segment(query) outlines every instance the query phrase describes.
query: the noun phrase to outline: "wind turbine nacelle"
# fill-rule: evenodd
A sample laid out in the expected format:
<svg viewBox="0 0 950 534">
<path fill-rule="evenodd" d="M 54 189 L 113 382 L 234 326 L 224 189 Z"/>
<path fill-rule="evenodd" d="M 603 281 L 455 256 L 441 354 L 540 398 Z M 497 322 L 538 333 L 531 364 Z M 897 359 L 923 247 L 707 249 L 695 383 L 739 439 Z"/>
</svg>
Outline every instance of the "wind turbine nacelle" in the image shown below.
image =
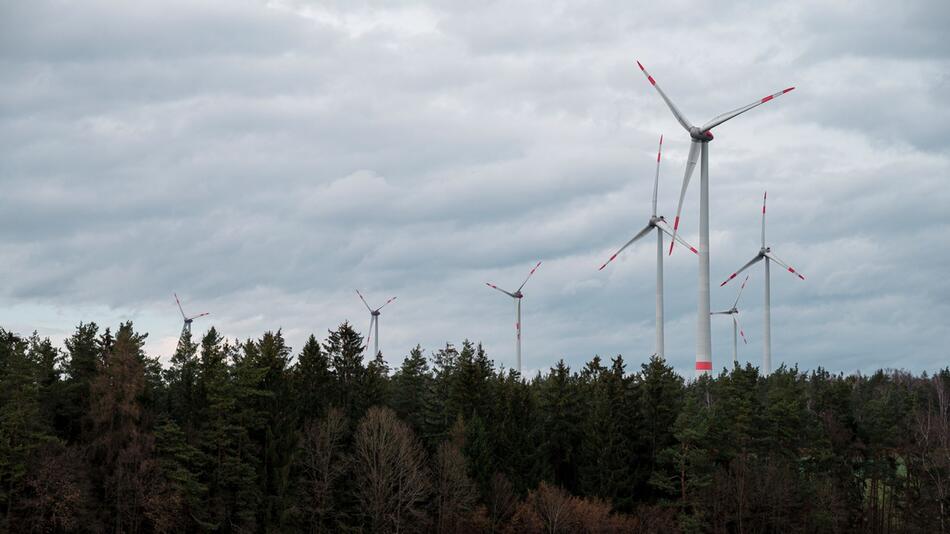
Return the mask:
<svg viewBox="0 0 950 534">
<path fill-rule="evenodd" d="M 713 140 L 714 137 L 711 131 L 701 131 L 699 127 L 694 126 L 689 129 L 690 136 L 694 139 L 699 141 L 706 142 Z"/>
</svg>

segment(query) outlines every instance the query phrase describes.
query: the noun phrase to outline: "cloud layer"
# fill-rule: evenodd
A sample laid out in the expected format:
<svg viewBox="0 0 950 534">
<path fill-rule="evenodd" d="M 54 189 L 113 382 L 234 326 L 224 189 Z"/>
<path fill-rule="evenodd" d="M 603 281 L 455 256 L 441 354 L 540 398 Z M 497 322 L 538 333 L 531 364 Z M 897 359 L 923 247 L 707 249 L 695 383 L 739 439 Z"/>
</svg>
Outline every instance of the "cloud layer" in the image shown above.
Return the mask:
<svg viewBox="0 0 950 534">
<path fill-rule="evenodd" d="M 29 2 L 0 6 L 0 325 L 62 338 L 80 319 L 114 323 L 129 317 L 150 333 L 148 350 L 167 357 L 181 325 L 170 293 L 178 291 L 188 310 L 213 312 L 197 329 L 213 323 L 233 338 L 282 327 L 294 346 L 348 319 L 363 329 L 370 319 L 352 289 L 359 286 L 373 303 L 398 295 L 381 319 L 382 351 L 395 365 L 418 342 L 428 349 L 466 338 L 482 341 L 498 364 L 514 364 L 513 304 L 483 282 L 515 288 L 538 258 L 545 262 L 524 291 L 525 366 L 542 370 L 562 357 L 575 366 L 595 355 L 623 354 L 633 366 L 653 353 L 654 248 L 650 242 L 633 247 L 601 273 L 596 267 L 648 221 L 656 139 L 666 134 L 659 211 L 673 213 L 689 140 L 636 67 L 639 58 L 694 123 L 793 84 L 798 90 L 718 128 L 711 150 L 712 276 L 721 280 L 757 252 L 761 191 L 769 189 L 768 239 L 776 253 L 806 274 L 805 282 L 776 270 L 772 276 L 773 360 L 844 371 L 894 367 L 923 370 L 947 365 L 950 269 L 950 108 L 943 97 L 950 88 L 950 5 L 939 1 L 896 4 L 719 2 L 701 7 L 685 2 L 495 3 L 437 2 Z M 667 259 L 667 354 L 688 375 L 694 357 L 696 261 L 682 250 Z M 758 363 L 761 357 L 762 270 L 756 267 L 740 307 L 749 343 L 739 357 Z M 732 354 L 729 322 L 713 321 L 714 362 L 724 365 Z M 696 242 L 699 187 L 692 186 L 684 210 L 685 236 Z M 713 290 L 713 307 L 729 306 L 735 287 Z"/>
</svg>

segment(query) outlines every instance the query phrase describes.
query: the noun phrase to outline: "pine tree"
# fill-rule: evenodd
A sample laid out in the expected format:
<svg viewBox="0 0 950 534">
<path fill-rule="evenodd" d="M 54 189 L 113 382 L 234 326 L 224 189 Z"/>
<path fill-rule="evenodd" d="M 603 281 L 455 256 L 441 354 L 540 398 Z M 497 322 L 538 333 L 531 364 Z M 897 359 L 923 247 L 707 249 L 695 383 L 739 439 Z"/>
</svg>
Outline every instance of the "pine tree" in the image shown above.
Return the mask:
<svg viewBox="0 0 950 534">
<path fill-rule="evenodd" d="M 0 525 L 9 529 L 13 510 L 23 490 L 24 480 L 37 451 L 44 443 L 52 440 L 49 427 L 43 424 L 40 394 L 40 366 L 31 357 L 28 342 L 13 334 L 0 329 L 0 504 L 3 515 Z"/>
<path fill-rule="evenodd" d="M 175 352 L 170 361 L 170 367 L 164 373 L 167 390 L 166 394 L 168 410 L 177 424 L 190 439 L 193 435 L 198 422 L 198 392 L 197 388 L 198 380 L 199 364 L 197 352 L 198 345 L 192 342 L 190 331 L 185 330 L 180 339 Z"/>
<path fill-rule="evenodd" d="M 98 374 L 90 386 L 91 403 L 89 417 L 93 437 L 89 450 L 94 485 L 102 500 L 101 512 L 104 523 L 111 524 L 114 532 L 136 531 L 148 527 L 159 531 L 181 526 L 181 497 L 168 482 L 156 459 L 154 438 L 150 427 L 149 414 L 143 410 L 141 399 L 145 386 L 143 359 L 144 335 L 134 332 L 132 324 L 128 322 L 120 325 L 114 338 L 106 331 L 100 339 L 100 346 L 104 350 Z"/>
<path fill-rule="evenodd" d="M 576 375 L 572 374 L 562 359 L 561 359 L 540 384 L 540 402 L 542 414 L 543 441 L 541 445 L 553 482 L 573 492 L 577 487 L 576 461 L 582 432 L 581 427 L 581 413 L 579 407 L 579 394 Z"/>
<path fill-rule="evenodd" d="M 246 378 L 250 373 L 230 367 L 229 362 L 237 350 L 226 343 L 212 327 L 203 338 L 201 344 L 198 387 L 201 413 L 197 447 L 207 459 L 200 482 L 208 487 L 207 520 L 217 530 L 228 532 L 252 532 L 256 526 L 256 514 L 261 497 L 256 468 L 259 454 L 248 434 L 247 425 L 257 422 L 248 412 L 253 390 L 249 391 L 243 383 L 255 378 L 259 380 L 262 373 Z"/>
<path fill-rule="evenodd" d="M 65 341 L 68 354 L 65 367 L 66 377 L 63 394 L 63 409 L 57 421 L 57 433 L 69 442 L 74 443 L 79 441 L 82 433 L 82 425 L 89 411 L 90 399 L 89 389 L 98 372 L 101 359 L 101 348 L 98 342 L 98 326 L 94 323 L 80 323 L 71 337 Z"/>
<path fill-rule="evenodd" d="M 347 419 L 355 421 L 360 419 L 367 407 L 366 400 L 361 387 L 365 382 L 364 374 L 366 370 L 363 364 L 363 338 L 351 326 L 348 322 L 344 322 L 337 330 L 330 332 L 328 337 L 324 344 L 324 348 L 330 360 L 335 385 L 332 397 L 332 405 L 337 406 L 344 410 Z"/>
<path fill-rule="evenodd" d="M 424 436 L 425 420 L 425 412 L 433 380 L 430 374 L 428 363 L 422 351 L 421 347 L 417 345 L 404 360 L 392 379 L 392 406 L 400 418 L 410 424 L 414 430 Z"/>
<path fill-rule="evenodd" d="M 327 354 L 323 352 L 322 348 L 315 336 L 310 335 L 302 350 L 292 371 L 296 406 L 302 420 L 316 420 L 323 417 L 328 407 L 328 398 L 331 392 L 333 377 L 330 370 L 330 361 Z"/>
</svg>

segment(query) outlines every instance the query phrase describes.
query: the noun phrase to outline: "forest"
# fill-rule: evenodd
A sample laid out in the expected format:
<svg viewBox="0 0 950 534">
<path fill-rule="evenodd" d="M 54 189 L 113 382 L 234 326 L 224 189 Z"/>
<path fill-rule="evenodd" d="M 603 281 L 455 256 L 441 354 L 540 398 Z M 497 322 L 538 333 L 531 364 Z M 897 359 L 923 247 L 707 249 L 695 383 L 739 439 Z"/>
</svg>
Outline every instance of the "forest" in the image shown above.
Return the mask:
<svg viewBox="0 0 950 534">
<path fill-rule="evenodd" d="M 293 351 L 279 330 L 249 340 L 227 340 L 213 327 L 198 339 L 185 332 L 167 366 L 144 353 L 145 335 L 126 322 L 113 329 L 82 322 L 59 349 L 48 339 L 0 330 L 0 530 L 7 532 L 441 533 L 776 532 L 949 532 L 950 484 L 950 368 L 932 375 L 890 370 L 850 375 L 783 367 L 765 377 L 752 365 L 720 370 L 716 376 L 685 380 L 660 358 L 634 362 L 595 356 L 579 370 L 558 361 L 544 372 L 528 377 L 495 365 L 479 344 L 466 341 L 426 353 L 420 346 L 389 361 L 364 353 L 363 336 L 346 323 Z"/>
</svg>

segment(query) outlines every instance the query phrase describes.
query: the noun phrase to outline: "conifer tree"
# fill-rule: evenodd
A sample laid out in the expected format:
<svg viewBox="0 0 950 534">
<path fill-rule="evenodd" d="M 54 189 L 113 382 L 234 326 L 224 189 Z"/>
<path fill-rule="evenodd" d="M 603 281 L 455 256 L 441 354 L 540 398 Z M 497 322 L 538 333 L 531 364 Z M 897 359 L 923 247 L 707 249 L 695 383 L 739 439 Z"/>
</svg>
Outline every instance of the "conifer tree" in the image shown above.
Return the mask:
<svg viewBox="0 0 950 534">
<path fill-rule="evenodd" d="M 366 370 L 363 364 L 363 337 L 356 332 L 348 322 L 344 322 L 336 331 L 330 331 L 327 339 L 324 344 L 324 348 L 330 360 L 335 385 L 332 397 L 332 404 L 341 408 L 348 419 L 355 421 L 360 419 L 367 406 L 361 387 L 365 382 L 364 374 Z"/>
<path fill-rule="evenodd" d="M 101 356 L 101 348 L 98 342 L 98 326 L 94 323 L 80 323 L 73 334 L 65 342 L 68 355 L 65 367 L 66 377 L 63 394 L 63 408 L 61 416 L 58 420 L 63 426 L 57 428 L 59 434 L 72 444 L 79 441 L 82 431 L 82 425 L 89 411 L 90 399 L 89 389 L 91 383 L 98 373 Z"/>
<path fill-rule="evenodd" d="M 0 504 L 3 517 L 0 526 L 10 527 L 12 513 L 23 491 L 24 480 L 37 451 L 46 442 L 52 439 L 47 426 L 43 424 L 41 409 L 39 365 L 30 356 L 27 341 L 13 334 L 0 329 Z"/>
<path fill-rule="evenodd" d="M 398 416 L 412 426 L 416 432 L 425 435 L 425 415 L 433 380 L 430 374 L 428 363 L 422 351 L 421 346 L 416 345 L 410 352 L 394 375 L 392 381 L 392 405 Z"/>
<path fill-rule="evenodd" d="M 328 407 L 328 399 L 333 385 L 329 359 L 314 335 L 310 335 L 297 359 L 292 371 L 296 406 L 302 420 L 316 420 L 323 417 Z"/>
</svg>

